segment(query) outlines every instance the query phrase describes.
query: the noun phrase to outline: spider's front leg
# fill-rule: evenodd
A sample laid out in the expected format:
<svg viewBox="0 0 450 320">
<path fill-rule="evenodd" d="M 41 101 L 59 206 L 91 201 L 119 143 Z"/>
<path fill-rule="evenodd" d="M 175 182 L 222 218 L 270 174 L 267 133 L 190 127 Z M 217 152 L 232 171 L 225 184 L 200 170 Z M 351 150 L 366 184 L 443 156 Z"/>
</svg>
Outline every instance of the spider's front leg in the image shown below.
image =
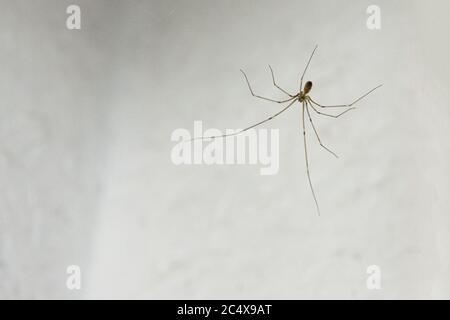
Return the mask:
<svg viewBox="0 0 450 320">
<path fill-rule="evenodd" d="M 290 94 L 290 98 L 285 100 L 276 100 L 264 97 L 254 94 L 254 93 L 252 89 L 247 76 L 245 72 L 241 69 L 240 71 L 242 72 L 245 78 L 249 89 L 252 95 L 253 96 L 257 98 L 273 102 L 281 104 L 292 100 L 296 98 L 296 96 L 291 96 Z"/>
<path fill-rule="evenodd" d="M 269 67 L 270 69 L 273 82 L 273 85 L 281 91 L 286 94 L 292 98 L 295 96 L 291 94 L 286 91 L 276 84 L 273 70 L 271 66 L 269 64 Z"/>
</svg>

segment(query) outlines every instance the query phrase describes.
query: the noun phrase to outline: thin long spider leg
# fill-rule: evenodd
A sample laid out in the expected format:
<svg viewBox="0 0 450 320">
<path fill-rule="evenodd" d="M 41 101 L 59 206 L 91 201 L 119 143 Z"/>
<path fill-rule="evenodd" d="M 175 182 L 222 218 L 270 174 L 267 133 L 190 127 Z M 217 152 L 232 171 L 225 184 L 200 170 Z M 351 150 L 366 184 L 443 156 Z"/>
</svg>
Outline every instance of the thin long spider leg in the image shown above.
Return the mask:
<svg viewBox="0 0 450 320">
<path fill-rule="evenodd" d="M 382 86 L 382 84 L 370 90 L 366 93 L 360 97 L 356 99 L 356 100 L 349 104 L 339 105 L 322 105 L 316 102 L 309 97 L 309 100 L 314 104 L 322 108 L 339 107 L 350 107 L 364 98 L 377 89 Z"/>
<path fill-rule="evenodd" d="M 319 143 L 322 147 L 333 155 L 337 158 L 338 158 L 337 154 L 335 153 L 324 145 L 322 143 L 318 133 L 312 120 L 308 106 L 308 103 L 306 103 L 306 109 L 309 120 L 314 131 L 316 136 Z"/>
<path fill-rule="evenodd" d="M 304 70 L 300 80 L 300 92 L 302 91 L 303 87 L 303 79 L 308 67 L 309 67 L 309 65 L 316 50 L 318 46 L 319 45 L 316 45 L 312 53 L 311 54 L 307 64 Z"/>
<path fill-rule="evenodd" d="M 244 132 L 255 127 L 260 125 L 273 119 L 291 107 L 297 100 L 294 100 L 281 110 L 268 118 L 250 126 L 243 129 L 237 132 L 230 134 L 219 135 L 215 136 L 203 137 L 198 137 L 187 140 L 185 141 L 190 141 L 202 139 L 201 140 L 209 139 L 222 138 L 230 136 L 234 136 Z"/>
<path fill-rule="evenodd" d="M 289 93 L 285 90 L 276 84 L 273 70 L 271 66 L 269 64 L 269 66 L 271 73 L 274 86 L 280 90 L 284 93 L 291 97 L 293 97 L 295 96 Z"/>
<path fill-rule="evenodd" d="M 356 109 L 356 107 L 350 107 L 347 109 L 341 112 L 336 115 L 334 115 L 322 112 L 317 110 L 311 102 L 309 102 L 309 106 L 311 106 L 311 107 L 317 114 L 330 117 L 337 118 L 341 116 L 351 110 Z"/>
<path fill-rule="evenodd" d="M 242 72 L 245 78 L 249 89 L 251 93 L 254 97 L 262 99 L 273 102 L 278 103 L 282 103 L 287 102 L 293 99 L 294 97 L 291 96 L 289 99 L 285 100 L 280 100 L 282 101 L 277 100 L 275 100 L 268 98 L 264 97 L 254 94 L 253 90 L 252 89 L 247 76 L 245 72 L 241 69 L 240 71 Z"/>
<path fill-rule="evenodd" d="M 307 103 L 303 102 L 302 107 L 302 118 L 303 130 L 304 150 L 306 167 L 308 179 L 310 187 L 316 206 L 319 217 L 320 215 L 320 211 L 317 199 L 314 190 L 311 180 L 309 168 L 309 163 L 308 159 L 307 146 L 306 138 L 305 123 L 305 112 L 306 104 Z"/>
</svg>

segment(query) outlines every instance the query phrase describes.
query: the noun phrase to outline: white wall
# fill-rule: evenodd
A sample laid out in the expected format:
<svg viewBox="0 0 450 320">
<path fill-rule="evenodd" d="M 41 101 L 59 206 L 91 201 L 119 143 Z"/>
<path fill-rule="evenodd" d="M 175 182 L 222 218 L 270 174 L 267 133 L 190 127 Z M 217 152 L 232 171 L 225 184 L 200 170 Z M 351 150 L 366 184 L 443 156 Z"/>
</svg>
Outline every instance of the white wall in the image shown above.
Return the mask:
<svg viewBox="0 0 450 320">
<path fill-rule="evenodd" d="M 378 1 L 382 16 L 382 30 L 372 32 L 366 28 L 366 7 L 373 2 L 349 1 L 255 1 L 197 2 L 137 1 L 81 1 L 83 29 L 74 33 L 64 28 L 66 3 L 46 0 L 30 6 L 29 1 L 4 2 L 0 29 L 7 50 L 1 52 L 1 109 L 0 176 L 3 182 L 0 197 L 0 293 L 1 297 L 136 298 L 446 298 L 450 297 L 449 230 L 449 149 L 445 140 L 449 133 L 447 41 L 448 21 L 444 15 L 450 7 L 444 0 L 429 6 L 416 1 Z M 194 120 L 203 120 L 205 126 L 222 129 L 243 127 L 276 112 L 280 107 L 251 97 L 239 69 L 244 67 L 259 94 L 281 97 L 271 86 L 267 64 L 271 64 L 281 85 L 292 91 L 298 90 L 298 78 L 315 43 L 320 45 L 306 76 L 315 83 L 311 95 L 323 103 L 345 103 L 380 82 L 385 85 L 359 104 L 357 109 L 339 119 L 315 119 L 322 141 L 341 156 L 337 161 L 318 146 L 311 132 L 309 141 L 312 177 L 323 214 L 318 218 L 306 179 L 299 107 L 289 111 L 264 127 L 280 129 L 280 172 L 274 176 L 260 176 L 256 166 L 174 166 L 169 157 L 174 144 L 169 138 L 175 128 L 192 128 Z M 83 272 L 83 290 L 74 293 L 64 288 L 67 264 L 81 264 Z M 370 291 L 365 287 L 367 265 L 378 264 L 382 271 L 382 290 Z"/>
</svg>

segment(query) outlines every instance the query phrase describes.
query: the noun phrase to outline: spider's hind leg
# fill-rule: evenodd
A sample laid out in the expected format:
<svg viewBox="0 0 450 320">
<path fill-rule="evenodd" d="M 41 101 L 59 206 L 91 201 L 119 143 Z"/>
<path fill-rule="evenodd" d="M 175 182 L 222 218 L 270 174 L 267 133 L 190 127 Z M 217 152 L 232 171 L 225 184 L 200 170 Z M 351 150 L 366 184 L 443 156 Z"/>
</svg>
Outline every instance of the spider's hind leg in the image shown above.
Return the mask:
<svg viewBox="0 0 450 320">
<path fill-rule="evenodd" d="M 312 183 L 311 178 L 309 167 L 309 163 L 307 145 L 306 137 L 305 120 L 305 112 L 306 104 L 304 101 L 302 104 L 302 127 L 303 131 L 304 149 L 304 153 L 306 166 L 306 170 L 309 184 L 313 197 L 316 207 L 318 215 L 320 216 L 320 209 Z"/>
<path fill-rule="evenodd" d="M 305 106 L 309 120 L 314 132 L 321 147 L 322 147 L 327 151 L 337 158 L 338 158 L 337 154 L 331 150 L 322 143 L 318 133 L 312 120 L 312 117 L 311 117 L 308 105 L 308 102 L 306 102 Z"/>
<path fill-rule="evenodd" d="M 337 118 L 351 110 L 355 109 L 357 107 L 349 107 L 336 115 L 330 114 L 317 110 L 314 106 L 314 101 L 310 98 L 308 96 L 307 101 L 307 102 L 311 107 L 317 114 L 330 117 Z"/>
</svg>

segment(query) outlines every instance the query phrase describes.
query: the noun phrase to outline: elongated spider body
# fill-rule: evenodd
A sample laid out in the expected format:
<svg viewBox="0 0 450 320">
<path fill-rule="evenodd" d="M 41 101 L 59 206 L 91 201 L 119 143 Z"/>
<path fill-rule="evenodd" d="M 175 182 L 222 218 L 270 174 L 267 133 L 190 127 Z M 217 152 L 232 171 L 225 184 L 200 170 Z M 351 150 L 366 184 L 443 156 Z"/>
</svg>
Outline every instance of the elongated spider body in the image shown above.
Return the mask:
<svg viewBox="0 0 450 320">
<path fill-rule="evenodd" d="M 339 117 L 351 110 L 356 108 L 352 106 L 361 100 L 382 85 L 377 86 L 366 93 L 349 104 L 333 105 L 322 105 L 316 102 L 308 95 L 311 90 L 313 85 L 311 81 L 307 81 L 303 88 L 303 79 L 313 56 L 318 46 L 316 46 L 310 56 L 307 64 L 300 79 L 300 89 L 298 93 L 294 95 L 291 94 L 276 84 L 272 67 L 269 65 L 270 72 L 272 77 L 273 85 L 290 98 L 283 100 L 277 100 L 254 94 L 247 76 L 245 72 L 241 70 L 244 76 L 251 94 L 255 97 L 264 100 L 280 104 L 287 103 L 289 104 L 270 117 L 258 122 L 235 133 L 215 136 L 203 137 L 199 137 L 188 140 L 189 141 L 200 139 L 207 139 L 224 138 L 230 136 L 234 136 L 258 126 L 273 119 L 288 109 L 297 101 L 301 103 L 302 109 L 302 123 L 304 146 L 304 151 L 306 167 L 306 171 L 310 188 L 314 199 L 318 214 L 320 215 L 320 210 L 313 186 L 311 180 L 306 139 L 305 116 L 305 111 L 320 146 L 337 158 L 337 155 L 323 144 L 316 129 L 311 116 L 310 108 L 316 113 L 321 116 L 325 116 L 335 118 Z M 318 110 L 326 108 L 344 108 L 344 110 L 335 114 L 331 114 Z"/>
<path fill-rule="evenodd" d="M 299 102 L 303 102 L 308 98 L 307 94 L 311 91 L 313 85 L 311 81 L 307 81 L 302 91 L 299 93 L 298 98 Z"/>
</svg>

